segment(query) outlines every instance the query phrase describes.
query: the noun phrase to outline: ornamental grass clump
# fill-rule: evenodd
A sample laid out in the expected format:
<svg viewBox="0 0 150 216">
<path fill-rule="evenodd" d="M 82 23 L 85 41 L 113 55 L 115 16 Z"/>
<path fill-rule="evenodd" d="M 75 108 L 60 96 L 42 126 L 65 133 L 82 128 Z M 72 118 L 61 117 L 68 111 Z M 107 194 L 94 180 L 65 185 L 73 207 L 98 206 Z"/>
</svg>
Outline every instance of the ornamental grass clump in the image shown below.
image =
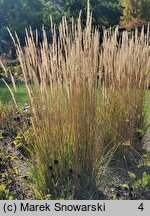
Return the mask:
<svg viewBox="0 0 150 216">
<path fill-rule="evenodd" d="M 104 30 L 103 44 L 100 44 L 100 33 L 97 29 L 92 27 L 92 16 L 88 7 L 86 27 L 82 28 L 80 15 L 76 24 L 72 19 L 72 26 L 69 27 L 65 17 L 62 18 L 62 22 L 59 27 L 59 33 L 56 33 L 55 24 L 51 23 L 52 43 L 48 42 L 46 33 L 43 28 L 43 39 L 42 43 L 39 42 L 38 35 L 33 36 L 32 30 L 26 32 L 26 46 L 22 48 L 17 37 L 14 40 L 16 47 L 17 53 L 22 69 L 25 81 L 28 98 L 31 110 L 31 118 L 35 136 L 35 144 L 32 164 L 33 168 L 34 185 L 43 195 L 52 194 L 53 198 L 61 196 L 62 192 L 67 194 L 72 193 L 75 198 L 93 198 L 95 190 L 104 180 L 104 175 L 107 165 L 118 146 L 132 140 L 135 138 L 136 128 L 143 127 L 144 118 L 143 111 L 145 90 L 147 83 L 147 71 L 149 64 L 149 54 L 148 37 L 142 32 L 139 37 L 136 31 L 130 38 L 125 31 L 119 40 L 119 30 L 111 31 Z"/>
<path fill-rule="evenodd" d="M 149 41 L 149 25 L 147 29 L 147 34 L 144 33 L 144 26 L 140 34 L 137 29 L 130 35 L 127 31 L 123 32 L 121 38 L 117 29 L 113 32 L 105 32 L 103 44 L 103 63 L 105 90 L 105 98 L 108 98 L 110 105 L 110 117 L 111 121 L 110 124 L 113 130 L 115 130 L 118 134 L 118 136 L 126 142 L 128 139 L 132 144 L 136 136 L 137 130 L 144 127 L 145 121 L 144 104 L 145 106 L 145 91 L 149 84 L 149 72 L 150 60 L 149 56 L 150 52 Z M 135 146 L 133 147 L 137 148 L 140 146 Z M 120 37 L 120 41 L 118 38 Z"/>
</svg>

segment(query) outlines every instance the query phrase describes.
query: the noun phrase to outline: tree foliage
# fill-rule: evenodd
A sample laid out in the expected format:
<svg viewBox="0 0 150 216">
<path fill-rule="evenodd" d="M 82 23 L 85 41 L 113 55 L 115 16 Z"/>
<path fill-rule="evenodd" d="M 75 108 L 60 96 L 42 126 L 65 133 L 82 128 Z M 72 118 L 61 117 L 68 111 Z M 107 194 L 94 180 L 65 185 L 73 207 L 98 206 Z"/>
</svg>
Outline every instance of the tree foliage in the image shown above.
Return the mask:
<svg viewBox="0 0 150 216">
<path fill-rule="evenodd" d="M 56 8 L 52 2 L 48 1 L 45 5 L 42 12 L 42 21 L 45 27 L 45 28 L 50 29 L 51 18 L 51 16 L 58 27 L 58 23 L 59 24 L 61 20 L 61 15 L 62 17 L 63 13 L 60 8 Z"/>
<path fill-rule="evenodd" d="M 0 0 L 0 52 L 2 49 L 2 47 L 8 47 L 5 45 L 11 43 L 6 29 L 7 26 L 12 32 L 16 31 L 20 38 L 24 38 L 25 27 L 31 26 L 33 31 L 37 28 L 40 33 L 43 24 L 47 30 L 50 29 L 50 16 L 52 16 L 57 28 L 62 16 L 66 16 L 69 22 L 73 16 L 76 21 L 81 10 L 82 14 L 83 26 L 86 21 L 86 16 L 87 0 Z M 125 24 L 131 21 L 137 17 L 139 22 L 139 20 L 150 20 L 150 0 L 90 0 L 90 5 L 93 16 L 93 24 L 96 26 L 104 26 L 108 27 L 120 24 L 119 23 L 123 8 L 123 14 L 121 24 Z"/>
<path fill-rule="evenodd" d="M 129 23 L 145 23 L 146 21 L 150 21 L 150 0 L 122 0 L 123 11 L 123 15 L 121 19 L 121 25 L 125 25 L 124 26 L 131 24 Z"/>
<path fill-rule="evenodd" d="M 90 2 L 91 9 L 93 16 L 93 23 L 97 26 L 101 26 L 103 25 L 108 26 L 112 26 L 118 24 L 121 13 L 121 6 L 120 1 L 116 0 L 93 0 L 91 1 Z M 86 10 L 87 0 L 63 0 L 63 1 L 65 4 L 65 11 L 67 15 L 67 16 L 71 18 L 72 16 L 76 18 L 77 18 L 80 11 L 81 10 L 82 10 L 82 14 L 83 20 L 86 20 Z"/>
</svg>

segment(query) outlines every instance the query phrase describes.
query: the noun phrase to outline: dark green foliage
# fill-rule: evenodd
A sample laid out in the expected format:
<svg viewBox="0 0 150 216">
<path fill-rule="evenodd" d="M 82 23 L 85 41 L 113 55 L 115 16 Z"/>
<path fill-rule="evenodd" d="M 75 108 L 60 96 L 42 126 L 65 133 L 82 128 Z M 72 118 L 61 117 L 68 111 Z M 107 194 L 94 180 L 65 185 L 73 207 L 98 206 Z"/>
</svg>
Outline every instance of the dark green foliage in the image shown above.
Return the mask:
<svg viewBox="0 0 150 216">
<path fill-rule="evenodd" d="M 59 22 L 61 18 L 61 14 L 59 11 L 51 1 L 37 0 L 2 0 L 4 1 L 0 1 L 0 21 L 1 19 L 0 26 L 0 54 L 5 53 L 10 56 L 15 58 L 14 52 L 13 54 L 12 52 L 14 51 L 12 42 L 10 37 L 7 31 L 6 27 L 8 27 L 12 32 L 16 31 L 20 39 L 22 39 L 21 42 L 23 45 L 24 43 L 23 39 L 25 35 L 25 28 L 31 26 L 34 31 L 36 29 L 41 30 L 43 23 L 46 27 L 50 28 L 50 16 L 51 14 L 54 18 L 54 22 Z"/>
<path fill-rule="evenodd" d="M 84 27 L 86 21 L 87 5 L 87 0 L 12 0 L 0 0 L 0 54 L 5 53 L 12 57 L 16 58 L 15 57 L 13 46 L 12 42 L 6 28 L 7 26 L 12 32 L 16 31 L 20 39 L 22 44 L 24 44 L 23 37 L 24 39 L 25 28 L 31 26 L 33 31 L 37 28 L 40 33 L 43 24 L 48 31 L 50 28 L 50 16 L 52 16 L 54 23 L 56 23 L 57 29 L 62 16 L 66 16 L 69 22 L 74 17 L 76 21 L 81 10 L 82 12 L 82 23 Z M 150 5 L 149 0 L 137 0 L 143 3 L 136 4 L 136 10 L 130 10 L 131 0 L 122 0 L 124 1 L 116 0 L 90 0 L 90 6 L 93 16 L 93 24 L 100 27 L 104 26 L 108 27 L 118 25 L 123 12 L 122 22 L 125 23 L 129 22 L 132 15 L 130 11 L 135 12 L 137 17 L 133 16 L 135 18 L 139 18 L 143 20 L 150 20 L 149 9 Z M 136 0 L 132 0 L 133 3 Z"/>
<path fill-rule="evenodd" d="M 111 1 L 109 0 L 92 0 L 91 2 L 90 0 L 91 10 L 93 14 L 93 23 L 97 26 L 105 26 L 107 27 L 115 25 L 119 23 L 119 19 L 121 14 L 121 8 L 120 1 L 116 0 Z M 87 0 L 63 0 L 63 1 L 65 4 L 65 11 L 68 17 L 69 15 L 70 19 L 72 16 L 76 18 L 77 18 L 80 10 L 82 10 L 82 17 L 85 22 L 86 18 L 86 10 Z"/>
<path fill-rule="evenodd" d="M 77 18 L 80 10 L 82 10 L 83 20 L 87 19 L 86 18 L 86 10 L 87 0 L 64 0 L 60 1 L 56 0 L 55 1 L 33 0 L 3 0 L 0 4 L 0 19 L 1 21 L 0 26 L 0 30 L 4 29 L 7 25 L 11 30 L 16 31 L 20 34 L 24 32 L 24 28 L 28 26 L 32 26 L 33 30 L 35 28 L 39 29 L 44 23 L 48 28 L 50 24 L 50 15 L 52 15 L 55 22 L 59 23 L 62 15 L 66 15 L 69 18 L 73 17 Z M 89 3 L 91 4 L 91 8 L 93 15 L 93 20 L 95 25 L 103 25 L 107 26 L 114 25 L 118 24 L 121 13 L 121 9 L 119 1 L 117 0 L 112 1 L 108 0 L 93 0 Z"/>
<path fill-rule="evenodd" d="M 58 27 L 58 23 L 59 24 L 61 20 L 61 16 L 63 13 L 60 8 L 56 8 L 52 2 L 50 1 L 51 2 L 47 2 L 44 7 L 42 13 L 42 21 L 44 25 L 47 29 L 50 29 L 51 21 L 50 22 L 50 17 L 51 15 L 53 19 L 57 25 Z"/>
</svg>

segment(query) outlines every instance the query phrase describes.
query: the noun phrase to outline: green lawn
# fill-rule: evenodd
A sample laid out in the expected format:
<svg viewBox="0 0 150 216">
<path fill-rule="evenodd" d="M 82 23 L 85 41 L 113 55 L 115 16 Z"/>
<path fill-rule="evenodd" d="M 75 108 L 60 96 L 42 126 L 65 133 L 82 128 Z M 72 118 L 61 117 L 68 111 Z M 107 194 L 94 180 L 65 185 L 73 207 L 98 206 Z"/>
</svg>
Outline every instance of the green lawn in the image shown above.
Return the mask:
<svg viewBox="0 0 150 216">
<path fill-rule="evenodd" d="M 15 97 L 17 103 L 20 108 L 24 107 L 24 105 L 27 101 L 27 98 L 25 86 L 24 84 L 17 84 L 17 92 L 15 92 L 12 84 L 9 84 L 9 85 L 11 89 L 14 93 Z M 0 80 L 0 99 L 2 103 L 2 107 L 6 106 L 7 105 L 13 104 L 12 96 L 11 95 L 9 90 L 2 80 Z"/>
</svg>

